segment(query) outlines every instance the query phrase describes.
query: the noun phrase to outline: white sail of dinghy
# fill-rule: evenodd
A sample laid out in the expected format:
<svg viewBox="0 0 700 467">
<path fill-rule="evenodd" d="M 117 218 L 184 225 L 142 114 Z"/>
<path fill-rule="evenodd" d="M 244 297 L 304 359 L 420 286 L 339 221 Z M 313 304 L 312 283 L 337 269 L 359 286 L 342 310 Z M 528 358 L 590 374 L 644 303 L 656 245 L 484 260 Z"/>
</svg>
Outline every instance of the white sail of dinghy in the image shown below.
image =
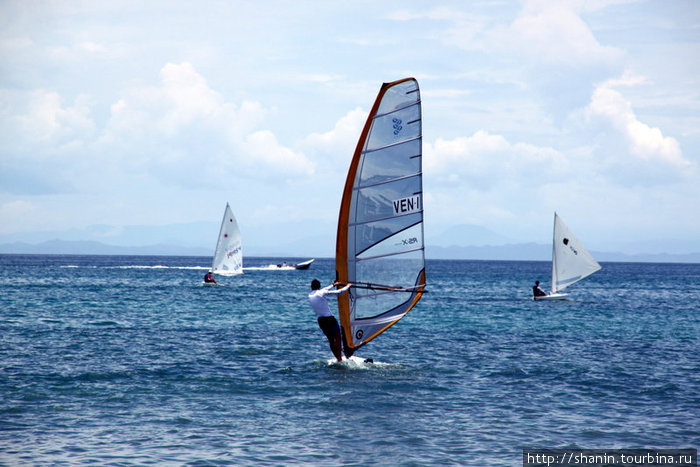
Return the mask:
<svg viewBox="0 0 700 467">
<path fill-rule="evenodd" d="M 554 219 L 552 261 L 552 279 L 550 295 L 536 298 L 565 298 L 568 294 L 560 293 L 567 287 L 589 276 L 602 268 L 573 233 L 555 212 Z"/>
<path fill-rule="evenodd" d="M 216 274 L 225 275 L 235 275 L 243 273 L 243 264 L 241 234 L 237 222 L 229 205 L 227 202 L 221 225 L 218 239 L 213 259 L 211 271 Z"/>
<path fill-rule="evenodd" d="M 339 214 L 336 248 L 336 273 L 338 282 L 355 284 L 348 292 L 340 295 L 338 301 L 345 356 L 349 357 L 360 347 L 376 337 L 403 317 L 422 297 L 426 283 L 424 249 L 422 173 L 422 132 L 420 92 L 417 81 L 411 77 L 382 85 L 360 137 L 348 172 Z"/>
</svg>

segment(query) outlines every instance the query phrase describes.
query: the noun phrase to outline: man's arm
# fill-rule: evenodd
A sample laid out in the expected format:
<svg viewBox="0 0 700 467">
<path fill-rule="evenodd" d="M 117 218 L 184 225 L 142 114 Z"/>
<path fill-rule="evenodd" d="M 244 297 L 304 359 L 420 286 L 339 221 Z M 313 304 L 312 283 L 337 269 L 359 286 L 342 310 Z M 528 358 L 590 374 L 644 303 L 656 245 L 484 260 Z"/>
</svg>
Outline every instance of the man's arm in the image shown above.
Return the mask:
<svg viewBox="0 0 700 467">
<path fill-rule="evenodd" d="M 346 284 L 343 288 L 339 289 L 333 289 L 333 287 L 339 283 L 335 282 L 334 283 L 324 288 L 324 295 L 338 295 L 346 291 L 350 288 L 352 284 Z"/>
</svg>

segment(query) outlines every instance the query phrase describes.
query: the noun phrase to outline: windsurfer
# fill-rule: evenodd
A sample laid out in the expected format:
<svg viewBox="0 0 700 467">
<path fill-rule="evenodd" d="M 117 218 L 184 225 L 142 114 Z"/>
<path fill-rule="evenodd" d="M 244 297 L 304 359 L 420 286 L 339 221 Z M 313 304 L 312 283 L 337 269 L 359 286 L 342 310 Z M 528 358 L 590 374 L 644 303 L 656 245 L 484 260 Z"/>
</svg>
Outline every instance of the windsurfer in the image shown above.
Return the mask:
<svg viewBox="0 0 700 467">
<path fill-rule="evenodd" d="M 547 296 L 546 292 L 539 286 L 540 282 L 536 281 L 534 286 L 533 287 L 533 296 L 536 297 Z"/>
<path fill-rule="evenodd" d="M 317 316 L 318 325 L 326 336 L 333 354 L 338 362 L 342 361 L 342 343 L 339 324 L 331 312 L 327 301 L 325 297 L 329 295 L 338 295 L 348 290 L 351 286 L 350 283 L 339 289 L 332 288 L 339 283 L 335 282 L 333 284 L 323 288 L 318 280 L 314 279 L 311 283 L 311 292 L 308 297 L 311 306 Z"/>
<path fill-rule="evenodd" d="M 208 271 L 204 276 L 204 282 L 207 283 L 216 283 L 216 282 L 213 275 L 211 271 Z"/>
</svg>

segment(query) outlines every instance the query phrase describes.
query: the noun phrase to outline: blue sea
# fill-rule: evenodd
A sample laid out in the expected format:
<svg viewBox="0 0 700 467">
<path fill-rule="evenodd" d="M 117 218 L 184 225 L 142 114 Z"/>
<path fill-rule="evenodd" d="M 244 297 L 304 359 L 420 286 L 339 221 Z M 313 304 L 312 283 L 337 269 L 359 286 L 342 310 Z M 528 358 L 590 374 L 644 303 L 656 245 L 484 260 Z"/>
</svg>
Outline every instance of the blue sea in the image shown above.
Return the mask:
<svg viewBox="0 0 700 467">
<path fill-rule="evenodd" d="M 361 357 L 372 357 L 376 363 L 337 367 L 306 298 L 313 277 L 327 284 L 335 277 L 332 259 L 317 259 L 309 270 L 247 270 L 243 276 L 219 279 L 221 287 L 202 286 L 202 277 L 212 259 L 204 257 L 0 255 L 0 465 L 417 465 L 519 466 L 524 448 L 697 448 L 700 444 L 700 264 L 604 263 L 601 271 L 570 288 L 570 301 L 534 303 L 529 296 L 535 279 L 549 286 L 549 262 L 428 260 L 427 269 L 428 293 L 403 320 L 359 351 Z M 254 268 L 285 260 L 291 263 L 308 258 L 245 258 L 243 266 Z"/>
</svg>

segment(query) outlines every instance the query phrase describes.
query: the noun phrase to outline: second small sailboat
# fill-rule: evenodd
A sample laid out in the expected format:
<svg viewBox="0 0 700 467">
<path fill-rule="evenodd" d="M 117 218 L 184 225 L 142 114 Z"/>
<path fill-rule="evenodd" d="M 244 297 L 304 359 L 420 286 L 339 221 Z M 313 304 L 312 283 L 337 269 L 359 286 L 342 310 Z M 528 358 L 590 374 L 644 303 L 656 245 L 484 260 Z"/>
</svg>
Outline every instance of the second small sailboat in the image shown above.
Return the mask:
<svg viewBox="0 0 700 467">
<path fill-rule="evenodd" d="M 217 243 L 212 263 L 211 272 L 217 274 L 229 276 L 243 273 L 243 264 L 241 234 L 237 222 L 229 205 L 227 202 L 221 225 Z"/>
<path fill-rule="evenodd" d="M 537 300 L 550 299 L 564 299 L 569 295 L 561 292 L 567 287 L 589 276 L 602 268 L 555 212 L 554 219 L 552 261 L 552 280 L 550 294 L 533 297 Z"/>
</svg>

